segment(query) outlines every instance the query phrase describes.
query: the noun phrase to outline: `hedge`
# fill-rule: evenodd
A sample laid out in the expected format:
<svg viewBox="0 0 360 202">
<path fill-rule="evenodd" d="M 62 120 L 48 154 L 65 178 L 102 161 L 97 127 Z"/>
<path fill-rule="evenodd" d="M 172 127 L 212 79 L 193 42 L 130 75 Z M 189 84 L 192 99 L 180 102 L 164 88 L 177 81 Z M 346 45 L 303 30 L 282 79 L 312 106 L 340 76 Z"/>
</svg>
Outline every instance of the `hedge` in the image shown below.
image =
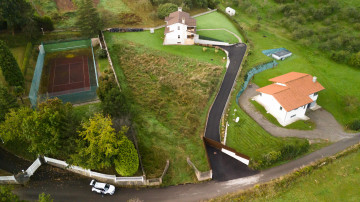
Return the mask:
<svg viewBox="0 0 360 202">
<path fill-rule="evenodd" d="M 25 74 L 26 76 L 26 72 L 30 57 L 31 57 L 32 49 L 33 47 L 31 42 L 28 42 L 25 50 L 24 59 L 22 65 L 21 70 L 24 76 Z"/>
</svg>

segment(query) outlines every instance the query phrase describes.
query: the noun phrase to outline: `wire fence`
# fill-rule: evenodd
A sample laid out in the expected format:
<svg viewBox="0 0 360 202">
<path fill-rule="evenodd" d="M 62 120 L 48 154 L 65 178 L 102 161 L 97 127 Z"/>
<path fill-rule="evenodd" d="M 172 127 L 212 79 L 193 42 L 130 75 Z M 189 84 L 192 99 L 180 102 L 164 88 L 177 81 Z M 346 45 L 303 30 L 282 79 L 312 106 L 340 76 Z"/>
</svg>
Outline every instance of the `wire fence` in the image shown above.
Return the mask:
<svg viewBox="0 0 360 202">
<path fill-rule="evenodd" d="M 77 104 L 91 101 L 95 100 L 97 97 L 96 91 L 98 87 L 98 82 L 96 66 L 94 53 L 92 45 L 91 40 L 87 39 L 80 39 L 82 40 L 77 40 L 57 42 L 43 42 L 39 47 L 39 53 L 31 86 L 30 90 L 29 97 L 32 107 L 36 107 L 38 103 L 50 98 L 58 97 L 60 99 L 64 102 L 69 102 L 73 104 Z M 89 76 L 89 87 L 84 88 L 72 89 L 68 89 L 65 91 L 58 92 L 44 93 L 39 92 L 40 86 L 42 82 L 41 80 L 44 74 L 50 72 L 43 72 L 46 58 L 46 54 L 50 53 L 80 49 L 84 49 L 85 48 L 89 48 L 90 52 L 88 57 L 88 61 L 85 61 L 88 67 L 87 71 L 83 71 L 84 75 Z"/>
<path fill-rule="evenodd" d="M 241 86 L 241 88 L 236 97 L 236 103 L 238 103 L 238 100 L 242 93 L 244 92 L 253 76 L 256 74 L 268 69 L 272 68 L 278 65 L 278 64 L 274 59 L 274 61 L 267 63 L 256 66 L 249 70 L 245 75 L 244 82 Z"/>
</svg>

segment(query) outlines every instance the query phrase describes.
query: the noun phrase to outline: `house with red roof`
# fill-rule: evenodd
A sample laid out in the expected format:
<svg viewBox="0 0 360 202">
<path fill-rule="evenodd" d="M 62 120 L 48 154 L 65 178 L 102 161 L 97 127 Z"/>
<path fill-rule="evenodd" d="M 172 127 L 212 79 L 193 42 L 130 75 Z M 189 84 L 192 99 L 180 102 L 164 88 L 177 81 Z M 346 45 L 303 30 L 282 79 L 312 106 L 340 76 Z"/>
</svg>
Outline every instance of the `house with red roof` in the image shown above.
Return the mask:
<svg viewBox="0 0 360 202">
<path fill-rule="evenodd" d="M 164 34 L 165 36 L 163 44 L 166 45 L 193 45 L 194 43 L 194 38 L 196 34 L 196 19 L 192 18 L 189 13 L 181 11 L 183 10 L 179 6 L 178 11 L 172 13 L 167 17 L 165 19 L 166 24 Z"/>
<path fill-rule="evenodd" d="M 256 91 L 261 93 L 253 98 L 253 99 L 263 106 L 267 112 L 273 115 L 278 121 L 281 125 L 285 126 L 294 122 L 301 119 L 304 120 L 310 119 L 305 115 L 307 109 L 314 109 L 319 107 L 316 103 L 318 96 L 318 92 L 326 89 L 317 81 L 317 77 L 308 74 L 295 72 L 291 72 L 268 80 L 274 83 L 256 90 Z"/>
</svg>

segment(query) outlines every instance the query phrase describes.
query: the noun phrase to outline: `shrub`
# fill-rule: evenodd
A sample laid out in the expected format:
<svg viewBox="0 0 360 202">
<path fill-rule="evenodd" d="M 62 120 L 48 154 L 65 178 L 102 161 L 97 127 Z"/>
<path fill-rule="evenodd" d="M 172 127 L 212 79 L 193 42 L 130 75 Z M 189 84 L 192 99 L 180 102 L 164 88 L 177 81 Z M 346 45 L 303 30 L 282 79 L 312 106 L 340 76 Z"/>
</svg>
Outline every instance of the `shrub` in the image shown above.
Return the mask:
<svg viewBox="0 0 360 202">
<path fill-rule="evenodd" d="M 7 88 L 0 85 L 0 122 L 4 121 L 5 119 L 5 115 L 11 110 L 9 109 L 18 108 L 19 106 L 15 97 L 11 94 L 9 92 Z"/>
<path fill-rule="evenodd" d="M 160 19 L 163 19 L 171 13 L 177 11 L 178 7 L 178 6 L 172 3 L 167 3 L 159 5 L 158 9 L 157 10 L 157 14 Z"/>
<path fill-rule="evenodd" d="M 37 22 L 37 26 L 44 29 L 44 31 L 53 31 L 54 29 L 53 21 L 52 21 L 50 17 L 46 16 L 42 17 L 36 16 L 34 16 L 34 20 Z"/>
<path fill-rule="evenodd" d="M 104 59 L 102 58 L 107 58 L 107 53 L 105 49 L 101 49 L 101 48 L 97 50 L 96 53 L 96 54 L 98 57 Z"/>
<path fill-rule="evenodd" d="M 351 55 L 350 62 L 349 60 L 350 65 L 357 67 L 360 67 L 360 52 L 356 53 L 355 53 Z"/>
<path fill-rule="evenodd" d="M 203 52 L 206 52 L 207 50 L 207 48 L 205 47 L 203 47 Z"/>
<path fill-rule="evenodd" d="M 116 172 L 121 175 L 124 176 L 131 176 L 137 172 L 139 165 L 139 160 L 137 152 L 133 143 L 125 136 L 123 136 L 121 145 L 119 148 L 119 154 L 118 158 L 114 160 Z"/>
<path fill-rule="evenodd" d="M 360 129 L 360 119 L 359 119 L 352 121 L 349 125 L 348 123 L 348 128 L 355 131 L 359 131 Z"/>
</svg>

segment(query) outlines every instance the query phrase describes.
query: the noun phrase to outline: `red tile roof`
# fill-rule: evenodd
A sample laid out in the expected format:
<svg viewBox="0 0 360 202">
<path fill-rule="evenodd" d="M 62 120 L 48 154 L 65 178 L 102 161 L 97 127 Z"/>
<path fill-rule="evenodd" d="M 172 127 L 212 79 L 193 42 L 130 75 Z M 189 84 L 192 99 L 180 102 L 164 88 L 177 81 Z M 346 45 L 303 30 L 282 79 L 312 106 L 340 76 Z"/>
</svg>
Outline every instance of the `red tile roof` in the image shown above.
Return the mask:
<svg viewBox="0 0 360 202">
<path fill-rule="evenodd" d="M 266 86 L 262 88 L 257 89 L 256 91 L 272 95 L 280 104 L 287 112 L 292 110 L 310 103 L 314 101 L 308 96 L 314 93 L 326 89 L 317 81 L 313 83 L 313 77 L 308 74 L 293 72 L 285 74 L 268 80 L 271 81 L 276 82 L 276 83 Z M 283 85 L 275 84 L 280 83 Z"/>
</svg>

